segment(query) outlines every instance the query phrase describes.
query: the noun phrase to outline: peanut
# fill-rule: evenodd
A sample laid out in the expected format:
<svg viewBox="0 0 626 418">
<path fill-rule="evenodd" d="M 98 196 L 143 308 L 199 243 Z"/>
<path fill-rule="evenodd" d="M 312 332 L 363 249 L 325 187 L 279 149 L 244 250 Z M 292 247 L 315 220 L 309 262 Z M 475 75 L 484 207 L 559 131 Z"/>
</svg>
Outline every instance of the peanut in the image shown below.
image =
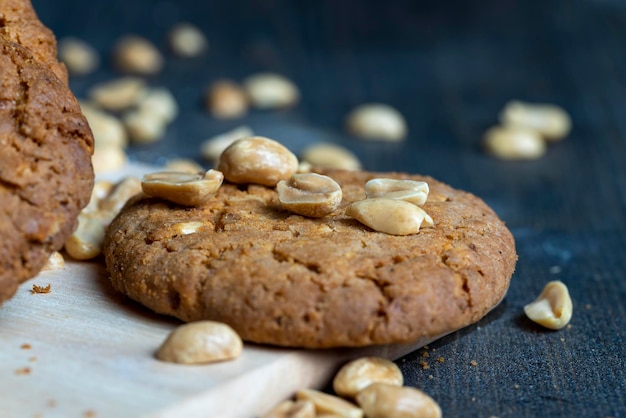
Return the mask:
<svg viewBox="0 0 626 418">
<path fill-rule="evenodd" d="M 383 358 L 375 357 L 364 357 L 352 361 L 344 365 L 336 375 L 333 381 L 333 388 L 337 395 L 344 397 L 352 398 L 363 389 L 373 383 L 386 383 L 398 386 L 402 386 L 403 382 L 403 376 L 401 371 L 397 365 L 391 361 Z"/>
<path fill-rule="evenodd" d="M 107 110 L 115 112 L 127 109 L 138 103 L 141 98 L 146 94 L 147 90 L 145 82 L 141 79 L 136 77 L 123 77 L 100 83 L 95 85 L 88 90 L 87 94 L 90 99 L 99 106 Z"/>
<path fill-rule="evenodd" d="M 173 53 L 181 57 L 189 58 L 199 56 L 207 50 L 208 46 L 207 39 L 199 28 L 192 24 L 187 22 L 182 22 L 173 27 L 168 34 L 168 39 L 170 47 Z"/>
<path fill-rule="evenodd" d="M 408 235 L 418 233 L 422 225 L 427 226 L 433 226 L 433 221 L 423 209 L 411 203 L 401 200 L 396 200 L 388 198 L 371 198 L 355 202 L 348 206 L 346 210 L 346 215 L 354 218 L 365 225 L 376 231 L 394 235 Z"/>
<path fill-rule="evenodd" d="M 142 37 L 134 35 L 129 35 L 119 39 L 114 48 L 114 61 L 117 68 L 122 71 L 144 75 L 153 75 L 159 72 L 162 68 L 164 61 L 162 56 L 158 49 L 148 40 Z"/>
<path fill-rule="evenodd" d="M 301 160 L 309 163 L 313 166 L 320 167 L 341 169 L 350 170 L 357 170 L 361 168 L 361 163 L 356 155 L 347 149 L 338 145 L 327 143 L 320 143 L 308 147 L 303 150 L 301 154 Z"/>
<path fill-rule="evenodd" d="M 566 137 L 569 133 L 571 129 L 571 119 L 565 110 L 555 105 L 549 104 L 537 104 L 518 101 L 512 101 L 506 104 L 500 115 L 500 120 L 503 125 L 520 127 L 536 131 L 547 140 L 552 141 L 557 141 Z"/>
<path fill-rule="evenodd" d="M 243 85 L 253 107 L 261 109 L 271 109 L 292 107 L 299 101 L 300 93 L 298 89 L 294 83 L 282 75 L 271 73 L 261 73 L 250 76 L 244 80 Z"/>
<path fill-rule="evenodd" d="M 279 200 L 284 208 L 294 213 L 309 217 L 323 217 L 335 211 L 340 205 L 342 198 L 342 191 L 340 186 L 330 177 L 313 173 L 302 173 L 300 174 L 294 174 L 289 180 L 281 180 L 276 186 Z"/>
<path fill-rule="evenodd" d="M 355 405 L 343 399 L 312 389 L 301 389 L 296 392 L 296 400 L 307 400 L 313 403 L 317 414 L 328 413 L 347 418 L 359 418 L 363 417 L 363 411 Z"/>
<path fill-rule="evenodd" d="M 203 174 L 195 174 L 184 172 L 163 172 L 147 174 L 143 178 L 141 185 L 143 191 L 146 195 L 163 199 L 182 205 L 189 206 L 199 206 L 205 203 L 212 197 L 213 197 L 223 182 L 224 177 L 222 173 L 212 169 Z"/>
<path fill-rule="evenodd" d="M 208 139 L 201 144 L 201 155 L 205 160 L 216 164 L 223 151 L 234 142 L 239 139 L 253 136 L 254 134 L 250 128 L 246 126 L 241 126 L 234 129 Z"/>
<path fill-rule="evenodd" d="M 355 396 L 358 404 L 363 410 L 367 418 L 386 418 L 390 417 L 399 418 L 439 418 L 443 415 L 441 409 L 437 403 L 429 396 L 417 389 L 409 387 L 401 387 L 384 383 L 373 383 L 361 391 Z"/>
<path fill-rule="evenodd" d="M 242 87 L 230 80 L 217 80 L 209 86 L 205 94 L 205 102 L 207 110 L 216 118 L 223 119 L 232 119 L 244 116 L 247 113 L 249 104 L 248 97 Z"/>
<path fill-rule="evenodd" d="M 536 131 L 524 128 L 513 126 L 499 126 L 490 128 L 484 135 L 483 144 L 486 150 L 492 155 L 498 158 L 510 160 L 537 159 L 544 155 L 547 149 L 545 141 Z"/>
<path fill-rule="evenodd" d="M 529 319 L 547 328 L 555 330 L 563 328 L 570 322 L 573 310 L 573 304 L 567 287 L 562 281 L 552 281 L 547 283 L 542 292 L 534 302 L 524 306 L 525 313 Z"/>
<path fill-rule="evenodd" d="M 316 418 L 315 408 L 312 402 L 305 400 L 295 401 L 287 400 L 282 402 L 261 417 L 262 418 Z"/>
<path fill-rule="evenodd" d="M 349 133 L 362 139 L 369 140 L 383 140 L 393 142 L 397 142 L 403 140 L 407 134 L 407 125 L 406 121 L 400 112 L 389 105 L 377 103 L 370 103 L 358 106 L 349 113 L 346 119 L 346 127 Z"/>
<path fill-rule="evenodd" d="M 86 42 L 80 39 L 72 37 L 67 37 L 59 40 L 58 45 L 58 52 L 59 60 L 65 64 L 70 74 L 77 75 L 87 75 L 96 70 L 100 63 L 100 57 L 96 49 Z"/>
<path fill-rule="evenodd" d="M 401 200 L 420 206 L 424 205 L 427 199 L 429 191 L 428 183 L 421 181 L 407 180 L 399 179 L 401 180 L 386 178 L 377 178 L 366 181 L 365 190 L 367 198 L 371 198 L 382 197 Z"/>
</svg>

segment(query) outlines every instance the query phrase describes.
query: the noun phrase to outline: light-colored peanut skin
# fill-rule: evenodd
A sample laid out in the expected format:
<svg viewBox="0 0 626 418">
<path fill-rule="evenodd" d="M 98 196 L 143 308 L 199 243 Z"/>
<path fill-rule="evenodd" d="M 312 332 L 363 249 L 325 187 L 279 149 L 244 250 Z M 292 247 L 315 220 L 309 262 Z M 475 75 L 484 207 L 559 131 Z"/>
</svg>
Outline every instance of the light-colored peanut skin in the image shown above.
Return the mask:
<svg viewBox="0 0 626 418">
<path fill-rule="evenodd" d="M 167 362 L 186 364 L 200 364 L 235 359 L 241 354 L 243 347 L 242 340 L 232 328 L 225 324 L 212 321 L 198 321 L 181 325 L 171 332 L 155 354 L 158 359 Z"/>
<path fill-rule="evenodd" d="M 223 173 L 226 180 L 238 184 L 258 184 L 273 187 L 280 181 L 290 178 L 298 169 L 298 159 L 294 154 L 278 142 L 268 138 L 256 136 L 237 140 L 224 150 L 219 159 L 217 169 Z"/>
<path fill-rule="evenodd" d="M 346 208 L 346 215 L 355 219 L 374 230 L 392 235 L 409 235 L 418 233 L 422 225 L 427 226 L 432 226 L 432 220 L 422 209 L 415 205 L 406 201 L 387 198 L 370 198 L 359 201 L 353 203 Z"/>
<path fill-rule="evenodd" d="M 330 177 L 314 173 L 296 173 L 290 179 L 281 181 L 277 184 L 276 188 L 279 200 L 284 208 L 294 213 L 304 216 L 317 218 L 326 216 L 335 211 L 340 205 L 342 198 L 342 191 L 340 186 Z"/>
<path fill-rule="evenodd" d="M 573 311 L 573 304 L 567 287 L 562 281 L 552 281 L 546 284 L 546 285 L 541 293 L 534 302 L 524 306 L 525 313 L 529 319 L 549 329 L 556 330 L 564 328 L 570 322 Z"/>
<path fill-rule="evenodd" d="M 356 399 L 359 406 L 363 409 L 366 418 L 441 418 L 442 414 L 441 408 L 432 398 L 421 391 L 411 387 L 401 387 L 384 383 L 373 383 L 357 394 Z"/>
<path fill-rule="evenodd" d="M 296 400 L 306 400 L 312 402 L 315 406 L 315 410 L 317 414 L 335 414 L 335 415 L 347 418 L 363 418 L 363 411 L 355 405 L 341 398 L 312 389 L 301 389 L 296 392 Z"/>
<path fill-rule="evenodd" d="M 142 181 L 141 186 L 144 193 L 149 196 L 156 197 L 186 206 L 199 206 L 205 203 L 213 197 L 222 184 L 224 177 L 222 173 L 212 169 L 203 174 L 197 174 L 185 172 L 163 172 L 153 173 L 145 175 Z"/>
<path fill-rule="evenodd" d="M 398 386 L 402 386 L 403 382 L 403 376 L 401 371 L 397 365 L 391 361 L 383 358 L 375 357 L 364 357 L 349 362 L 343 366 L 335 376 L 333 380 L 333 389 L 337 395 L 348 398 L 353 398 L 362 390 L 371 384 L 376 383 L 385 383 Z"/>
</svg>

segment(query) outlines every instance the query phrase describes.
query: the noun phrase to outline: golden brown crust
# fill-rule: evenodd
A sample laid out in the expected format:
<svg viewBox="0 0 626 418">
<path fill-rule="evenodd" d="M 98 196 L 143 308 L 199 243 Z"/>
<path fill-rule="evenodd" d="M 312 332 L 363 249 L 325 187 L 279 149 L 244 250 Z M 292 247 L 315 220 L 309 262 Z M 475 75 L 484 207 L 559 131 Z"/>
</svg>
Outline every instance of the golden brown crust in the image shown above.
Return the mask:
<svg viewBox="0 0 626 418">
<path fill-rule="evenodd" d="M 514 239 L 505 225 L 483 201 L 471 194 L 456 190 L 431 178 L 393 173 L 326 171 L 343 188 L 342 206 L 332 215 L 319 219 L 304 218 L 281 209 L 274 189 L 252 185 L 246 187 L 224 184 L 214 199 L 203 207 L 185 208 L 154 199 L 138 197 L 128 205 L 110 226 L 104 248 L 107 266 L 114 287 L 157 312 L 174 316 L 186 321 L 210 319 L 229 323 L 246 341 L 313 348 L 408 342 L 449 332 L 477 321 L 499 302 L 506 292 L 516 261 Z M 351 202 L 365 197 L 364 184 L 368 179 L 380 176 L 428 181 L 431 193 L 424 207 L 436 223 L 435 228 L 424 228 L 418 234 L 400 237 L 375 232 L 344 215 L 344 209 Z M 181 235 L 180 223 L 201 222 L 205 225 L 193 234 Z"/>
<path fill-rule="evenodd" d="M 52 252 L 61 249 L 64 242 L 74 229 L 79 212 L 88 202 L 93 184 L 93 173 L 91 162 L 94 138 L 75 98 L 64 81 L 60 80 L 55 73 L 65 77 L 54 57 L 56 53 L 53 34 L 38 22 L 28 0 L 0 0 L 0 150 L 0 236 L 0 303 L 14 294 L 18 285 L 39 272 Z"/>
</svg>

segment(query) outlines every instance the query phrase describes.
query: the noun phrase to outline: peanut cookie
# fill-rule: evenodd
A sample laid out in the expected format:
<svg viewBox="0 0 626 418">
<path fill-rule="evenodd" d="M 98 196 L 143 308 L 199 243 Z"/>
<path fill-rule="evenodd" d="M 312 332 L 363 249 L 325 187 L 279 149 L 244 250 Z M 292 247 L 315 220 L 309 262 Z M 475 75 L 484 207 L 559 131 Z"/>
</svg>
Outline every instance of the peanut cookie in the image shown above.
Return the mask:
<svg viewBox="0 0 626 418">
<path fill-rule="evenodd" d="M 517 258 L 512 234 L 492 210 L 476 196 L 450 187 L 429 177 L 402 174 L 328 170 L 320 172 L 334 179 L 343 189 L 342 203 L 336 211 L 322 218 L 308 218 L 283 210 L 275 189 L 258 185 L 236 185 L 224 183 L 212 200 L 200 207 L 185 207 L 141 195 L 132 199 L 108 229 L 104 250 L 107 267 L 115 288 L 155 311 L 189 321 L 208 319 L 228 323 L 247 341 L 285 346 L 316 348 L 410 342 L 422 337 L 433 337 L 476 322 L 501 301 L 507 291 Z M 365 198 L 364 182 L 375 177 L 428 181 L 430 193 L 423 208 L 434 220 L 434 227 L 421 229 L 417 234 L 399 236 L 376 232 L 344 214 L 349 203 Z"/>
<path fill-rule="evenodd" d="M 91 132 L 75 98 L 64 81 L 55 74 L 55 70 L 62 72 L 53 57 L 54 40 L 50 32 L 37 21 L 28 1 L 0 0 L 0 126 L 0 236 L 0 303 L 14 294 L 19 284 L 38 273 L 52 252 L 60 249 L 76 225 L 77 214 L 88 203 L 93 183 L 91 160 L 93 141 Z M 33 52 L 25 47 L 33 47 Z"/>
</svg>

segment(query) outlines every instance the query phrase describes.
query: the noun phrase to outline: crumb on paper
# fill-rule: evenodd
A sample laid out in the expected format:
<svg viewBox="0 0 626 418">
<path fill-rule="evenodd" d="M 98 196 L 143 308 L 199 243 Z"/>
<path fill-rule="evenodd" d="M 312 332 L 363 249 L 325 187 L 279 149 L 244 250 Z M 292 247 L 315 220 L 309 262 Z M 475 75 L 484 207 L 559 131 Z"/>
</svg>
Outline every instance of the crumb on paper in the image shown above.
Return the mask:
<svg viewBox="0 0 626 418">
<path fill-rule="evenodd" d="M 423 370 L 427 370 L 431 368 L 430 367 L 429 364 L 425 361 L 423 361 L 420 363 Z"/>
<path fill-rule="evenodd" d="M 471 366 L 476 367 L 477 365 L 477 361 L 475 360 L 471 360 L 470 363 Z"/>
<path fill-rule="evenodd" d="M 34 284 L 33 284 L 31 292 L 31 294 L 46 294 L 51 292 L 51 284 L 49 284 L 46 286 L 41 286 Z"/>
<path fill-rule="evenodd" d="M 28 375 L 31 373 L 31 369 L 28 367 L 22 367 L 24 368 L 17 369 L 15 372 L 15 374 L 20 375 Z"/>
<path fill-rule="evenodd" d="M 31 344 L 25 343 L 24 343 L 19 347 L 22 349 L 27 350 L 32 348 Z"/>
</svg>

